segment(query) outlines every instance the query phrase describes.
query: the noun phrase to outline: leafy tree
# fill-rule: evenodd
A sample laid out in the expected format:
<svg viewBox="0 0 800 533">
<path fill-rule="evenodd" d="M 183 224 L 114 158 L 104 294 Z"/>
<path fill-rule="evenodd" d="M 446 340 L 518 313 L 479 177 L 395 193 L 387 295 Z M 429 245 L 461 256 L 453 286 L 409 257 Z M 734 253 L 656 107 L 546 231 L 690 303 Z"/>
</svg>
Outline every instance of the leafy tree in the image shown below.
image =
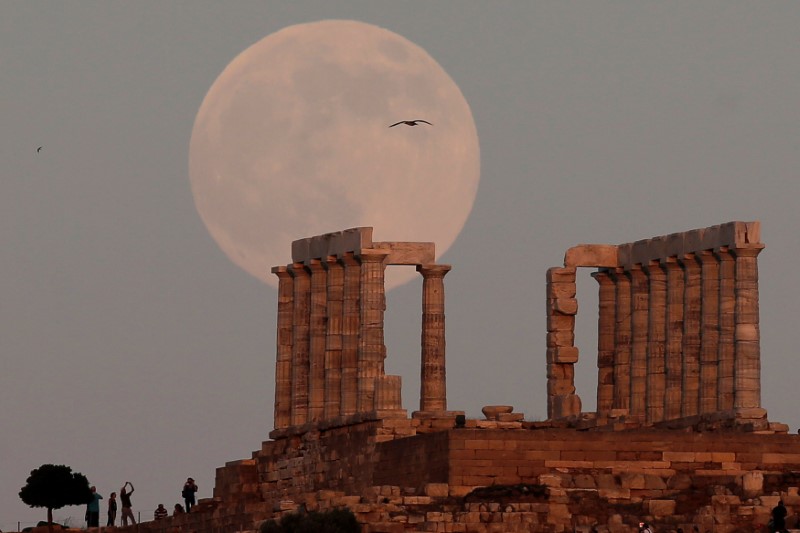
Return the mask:
<svg viewBox="0 0 800 533">
<path fill-rule="evenodd" d="M 89 503 L 93 498 L 87 478 L 82 474 L 77 472 L 73 473 L 70 467 L 63 465 L 45 464 L 33 470 L 28 478 L 25 486 L 20 490 L 19 495 L 23 502 L 32 507 L 47 507 L 47 521 L 52 533 L 52 510 L 61 508 L 67 505 L 79 505 Z"/>
</svg>

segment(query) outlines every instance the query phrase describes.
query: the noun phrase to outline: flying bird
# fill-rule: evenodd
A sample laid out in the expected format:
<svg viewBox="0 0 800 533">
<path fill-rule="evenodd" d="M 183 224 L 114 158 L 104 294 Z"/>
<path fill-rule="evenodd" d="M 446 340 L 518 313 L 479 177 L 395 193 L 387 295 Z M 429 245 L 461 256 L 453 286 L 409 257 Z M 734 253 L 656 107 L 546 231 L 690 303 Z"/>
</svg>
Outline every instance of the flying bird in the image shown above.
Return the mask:
<svg viewBox="0 0 800 533">
<path fill-rule="evenodd" d="M 42 149 L 42 146 L 39 146 L 36 151 L 37 151 L 38 154 Z"/>
<path fill-rule="evenodd" d="M 403 120 L 389 126 L 389 128 L 402 124 L 404 124 L 408 126 L 415 126 L 419 124 L 420 123 L 424 123 L 429 125 L 433 125 L 433 124 L 425 120 L 420 119 L 417 119 L 413 120 Z"/>
</svg>

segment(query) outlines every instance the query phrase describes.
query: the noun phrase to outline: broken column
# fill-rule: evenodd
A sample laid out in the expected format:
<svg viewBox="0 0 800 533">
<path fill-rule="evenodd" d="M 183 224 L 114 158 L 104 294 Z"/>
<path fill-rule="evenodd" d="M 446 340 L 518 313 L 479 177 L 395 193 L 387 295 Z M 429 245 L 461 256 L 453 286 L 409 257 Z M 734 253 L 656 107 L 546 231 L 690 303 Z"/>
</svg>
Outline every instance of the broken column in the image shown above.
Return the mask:
<svg viewBox="0 0 800 533">
<path fill-rule="evenodd" d="M 547 340 L 548 412 L 550 418 L 558 418 L 579 415 L 581 411 L 580 398 L 575 394 L 574 379 L 574 364 L 578 358 L 578 351 L 574 344 L 574 326 L 577 309 L 575 274 L 577 269 L 569 267 L 562 268 L 554 267 L 547 271 L 547 293 L 548 309 Z"/>
</svg>

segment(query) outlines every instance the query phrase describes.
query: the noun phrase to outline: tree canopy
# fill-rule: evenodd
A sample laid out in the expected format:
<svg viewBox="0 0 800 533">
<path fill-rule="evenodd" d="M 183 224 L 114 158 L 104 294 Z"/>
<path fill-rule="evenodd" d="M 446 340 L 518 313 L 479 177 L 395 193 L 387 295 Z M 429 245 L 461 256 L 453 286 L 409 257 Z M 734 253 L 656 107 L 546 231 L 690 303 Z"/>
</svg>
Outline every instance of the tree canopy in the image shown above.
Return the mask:
<svg viewBox="0 0 800 533">
<path fill-rule="evenodd" d="M 19 496 L 24 503 L 32 507 L 43 507 L 48 509 L 48 522 L 52 522 L 52 510 L 61 508 L 67 505 L 79 505 L 89 503 L 93 498 L 87 478 L 81 473 L 73 472 L 70 467 L 63 465 L 44 464 L 31 472 L 26 484 L 19 492 Z"/>
</svg>

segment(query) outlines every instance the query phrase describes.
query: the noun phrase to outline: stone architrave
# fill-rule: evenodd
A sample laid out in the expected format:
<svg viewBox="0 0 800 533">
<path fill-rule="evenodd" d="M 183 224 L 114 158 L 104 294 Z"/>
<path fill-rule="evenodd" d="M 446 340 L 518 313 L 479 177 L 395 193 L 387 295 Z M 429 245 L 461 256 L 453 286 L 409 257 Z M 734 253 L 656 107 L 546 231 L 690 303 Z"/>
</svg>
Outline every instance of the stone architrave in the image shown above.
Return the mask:
<svg viewBox="0 0 800 533">
<path fill-rule="evenodd" d="M 734 405 L 734 395 L 735 385 L 734 381 L 735 321 L 736 296 L 735 289 L 735 259 L 726 246 L 717 251 L 719 263 L 719 329 L 718 352 L 718 398 L 717 409 L 721 411 L 733 410 Z"/>
<path fill-rule="evenodd" d="M 631 387 L 630 414 L 644 419 L 646 412 L 647 373 L 647 361 L 649 309 L 649 284 L 647 275 L 639 264 L 630 270 L 631 282 Z"/>
<path fill-rule="evenodd" d="M 671 257 L 664 262 L 667 278 L 667 316 L 666 320 L 665 389 L 665 420 L 675 419 L 681 416 L 682 398 L 681 394 L 682 382 L 682 357 L 684 310 L 684 273 L 680 264 L 676 259 Z"/>
<path fill-rule="evenodd" d="M 316 259 L 311 259 L 308 263 L 308 268 L 311 274 L 309 363 L 309 422 L 317 422 L 323 419 L 325 390 L 325 356 L 327 329 L 327 273 L 322 262 Z"/>
<path fill-rule="evenodd" d="M 291 425 L 295 426 L 304 424 L 308 421 L 309 364 L 310 294 L 311 296 L 310 274 L 302 263 L 294 263 L 289 267 L 289 271 L 293 278 L 293 298 L 294 302 L 292 330 L 292 366 L 291 389 Z"/>
<path fill-rule="evenodd" d="M 597 393 L 597 411 L 599 416 L 608 416 L 613 407 L 614 393 L 614 363 L 615 331 L 615 305 L 616 296 L 615 285 L 607 270 L 601 270 L 591 275 L 599 283 L 598 322 L 598 349 L 597 362 L 598 370 Z"/>
<path fill-rule="evenodd" d="M 355 414 L 358 410 L 358 359 L 359 355 L 360 315 L 361 271 L 360 263 L 353 253 L 346 253 L 341 259 L 344 270 L 342 334 L 342 359 L 341 414 L 347 416 Z"/>
<path fill-rule="evenodd" d="M 375 389 L 376 379 L 384 375 L 384 360 L 386 356 L 386 350 L 384 342 L 384 315 L 386 307 L 384 278 L 385 270 L 384 260 L 388 253 L 379 249 L 372 250 L 368 249 L 360 251 L 359 258 L 361 265 L 360 326 L 358 361 L 358 413 L 375 411 Z"/>
<path fill-rule="evenodd" d="M 446 397 L 446 377 L 445 352 L 446 354 L 444 277 L 451 269 L 451 265 L 418 265 L 417 270 L 423 277 L 422 299 L 421 368 L 421 384 L 420 411 L 426 412 L 443 411 L 447 410 Z"/>
<path fill-rule="evenodd" d="M 700 265 L 694 253 L 681 257 L 685 274 L 684 299 L 684 328 L 683 335 L 682 402 L 681 415 L 685 417 L 699 414 L 699 380 L 701 333 L 701 301 L 702 297 Z"/>
<path fill-rule="evenodd" d="M 647 355 L 647 385 L 646 420 L 649 424 L 664 420 L 665 408 L 666 364 L 666 332 L 667 298 L 666 273 L 659 261 L 651 261 L 646 268 L 649 280 L 649 303 L 648 326 Z"/>
<path fill-rule="evenodd" d="M 324 371 L 325 383 L 324 412 L 323 418 L 327 420 L 339 416 L 341 403 L 342 389 L 343 316 L 344 282 L 344 267 L 335 256 L 328 256 L 324 264 L 327 270 L 327 315 Z"/>
<path fill-rule="evenodd" d="M 763 245 L 746 248 L 739 248 L 732 250 L 735 258 L 735 292 L 736 296 L 735 311 L 735 390 L 734 407 L 738 409 L 760 407 L 760 343 L 759 320 L 759 299 L 757 257 L 763 247 Z"/>
<path fill-rule="evenodd" d="M 614 373 L 614 409 L 623 410 L 629 412 L 631 395 L 631 377 L 630 373 L 631 359 L 631 336 L 632 332 L 631 309 L 631 282 L 630 275 L 621 268 L 616 268 L 612 274 L 616 289 L 615 324 L 615 350 Z"/>
<path fill-rule="evenodd" d="M 719 340 L 719 262 L 712 251 L 703 251 L 698 254 L 701 265 L 701 281 L 702 289 L 700 370 L 699 413 L 711 413 L 717 411 L 718 395 L 718 362 Z"/>
<path fill-rule="evenodd" d="M 272 269 L 272 273 L 278 277 L 278 298 L 277 321 L 276 352 L 274 425 L 274 429 L 282 429 L 288 427 L 291 422 L 292 358 L 293 332 L 292 326 L 293 316 L 293 280 L 286 266 L 279 266 Z"/>
</svg>

